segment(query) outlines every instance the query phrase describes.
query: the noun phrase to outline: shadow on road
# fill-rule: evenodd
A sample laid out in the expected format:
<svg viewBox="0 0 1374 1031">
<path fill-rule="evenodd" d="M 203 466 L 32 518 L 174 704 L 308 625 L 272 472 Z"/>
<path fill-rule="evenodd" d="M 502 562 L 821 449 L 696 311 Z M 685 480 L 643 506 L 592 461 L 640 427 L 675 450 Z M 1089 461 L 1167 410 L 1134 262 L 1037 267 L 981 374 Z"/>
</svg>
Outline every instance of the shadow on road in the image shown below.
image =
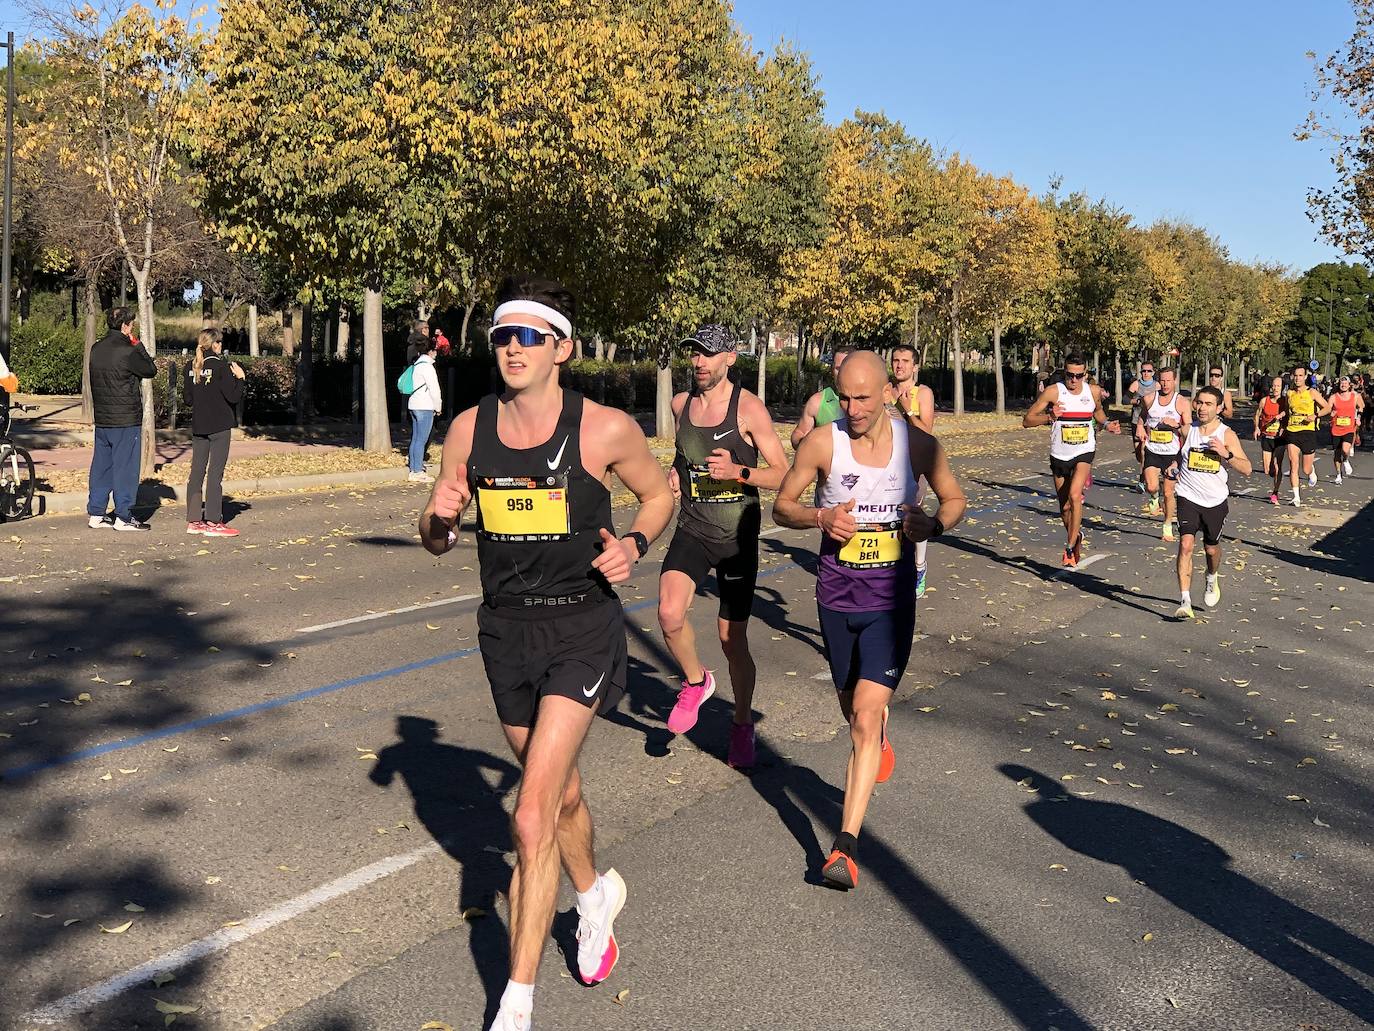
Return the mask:
<svg viewBox="0 0 1374 1031">
<path fill-rule="evenodd" d="M 1329 573 L 1374 583 L 1374 563 L 1369 543 L 1374 536 L 1374 500 L 1370 500 L 1343 525 L 1313 542 L 1307 551 L 1274 547 L 1270 545 L 1258 545 L 1259 549 L 1269 556 L 1318 573 Z"/>
<path fill-rule="evenodd" d="M 1325 919 L 1290 902 L 1230 868 L 1231 856 L 1209 839 L 1175 823 L 1123 804 L 1088 800 L 1067 794 L 1056 780 L 1021 765 L 1003 764 L 997 769 L 1039 796 L 1025 806 L 1026 814 L 1049 835 L 1079 854 L 1120 867 L 1139 883 L 1363 1021 L 1374 1024 L 1374 993 L 1343 971 L 1342 965 L 1374 977 L 1374 946 Z"/>
<path fill-rule="evenodd" d="M 508 893 L 512 870 L 504 855 L 512 850 L 508 816 L 500 801 L 519 781 L 520 771 L 516 764 L 481 751 L 439 741 L 439 727 L 432 719 L 400 715 L 395 723 L 399 741 L 381 750 L 368 778 L 375 784 L 389 788 L 398 776 L 413 798 L 415 814 L 430 835 L 461 867 L 458 915 L 475 906 L 486 915 L 469 920 L 469 945 L 473 962 L 487 995 L 487 1021 L 494 1018 L 509 970 L 509 939 L 505 928 L 495 912 L 495 895 Z M 487 774 L 495 776 L 495 785 L 488 782 Z"/>
</svg>

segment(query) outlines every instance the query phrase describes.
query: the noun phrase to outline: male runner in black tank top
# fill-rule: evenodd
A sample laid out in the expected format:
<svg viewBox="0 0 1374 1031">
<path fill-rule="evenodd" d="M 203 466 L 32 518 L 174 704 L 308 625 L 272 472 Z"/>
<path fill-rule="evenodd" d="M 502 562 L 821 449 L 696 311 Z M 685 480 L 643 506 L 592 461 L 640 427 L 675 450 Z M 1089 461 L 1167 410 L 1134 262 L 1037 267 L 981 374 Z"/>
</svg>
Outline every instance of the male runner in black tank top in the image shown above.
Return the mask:
<svg viewBox="0 0 1374 1031">
<path fill-rule="evenodd" d="M 577 756 L 595 715 L 614 707 L 625 687 L 626 643 L 621 606 L 610 585 L 628 580 L 632 567 L 666 526 L 672 512 L 672 492 L 639 427 L 626 413 L 604 407 L 558 385 L 558 368 L 572 356 L 573 299 L 566 289 L 548 280 L 508 278 L 501 286 L 490 337 L 506 390 L 457 416 L 447 434 L 439 478 L 420 520 L 421 541 L 433 554 L 444 554 L 456 541 L 453 530 L 468 504 L 476 500 L 479 564 L 485 601 L 478 614 L 480 648 L 503 731 L 524 772 L 512 821 L 518 856 L 510 890 L 511 972 L 492 1031 L 528 1031 L 538 965 L 554 916 L 560 862 L 578 894 L 578 969 L 587 984 L 605 980 L 618 956 L 612 922 L 625 902 L 625 884 L 613 870 L 598 876 L 593 858 L 591 817 L 581 792 Z M 614 536 L 606 478 L 613 471 L 641 503 L 629 534 Z"/>
<path fill-rule="evenodd" d="M 747 642 L 747 622 L 752 612 L 757 574 L 760 523 L 759 488 L 776 489 L 789 465 L 770 416 L 761 399 L 728 380 L 728 372 L 736 360 L 736 340 L 724 326 L 706 325 L 683 343 L 691 349 L 695 388 L 672 399 L 676 430 L 676 457 L 668 483 L 681 503 L 677 528 L 663 562 L 660 580 L 659 620 L 667 646 L 683 672 L 682 690 L 667 723 L 673 733 L 684 733 L 696 724 L 699 707 L 715 692 L 715 675 L 701 666 L 692 628 L 685 616 L 696 591 L 714 568 L 720 600 L 717 631 L 729 668 L 735 708 L 727 760 L 730 766 L 745 770 L 753 765 L 755 750 L 752 709 L 756 670 Z M 758 468 L 760 454 L 768 467 Z"/>
</svg>

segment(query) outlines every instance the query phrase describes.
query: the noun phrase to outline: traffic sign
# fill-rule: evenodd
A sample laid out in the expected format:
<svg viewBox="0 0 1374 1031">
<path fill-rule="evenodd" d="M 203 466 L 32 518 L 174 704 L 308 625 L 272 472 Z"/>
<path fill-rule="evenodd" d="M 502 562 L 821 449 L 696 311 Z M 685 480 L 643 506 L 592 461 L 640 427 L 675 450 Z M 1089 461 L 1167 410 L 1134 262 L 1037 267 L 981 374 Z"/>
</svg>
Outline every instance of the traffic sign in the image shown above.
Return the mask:
<svg viewBox="0 0 1374 1031">
<path fill-rule="evenodd" d="M 1314 372 L 1320 368 L 1320 363 L 1314 359 L 1309 362 L 1309 369 Z"/>
</svg>

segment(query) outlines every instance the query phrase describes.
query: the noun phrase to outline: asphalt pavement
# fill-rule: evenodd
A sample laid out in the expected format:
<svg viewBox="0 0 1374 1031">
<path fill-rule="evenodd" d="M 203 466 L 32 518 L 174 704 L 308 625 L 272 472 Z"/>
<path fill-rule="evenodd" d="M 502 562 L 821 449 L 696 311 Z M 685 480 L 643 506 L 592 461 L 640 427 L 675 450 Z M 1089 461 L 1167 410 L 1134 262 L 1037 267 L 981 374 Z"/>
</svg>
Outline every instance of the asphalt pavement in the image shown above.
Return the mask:
<svg viewBox="0 0 1374 1031">
<path fill-rule="evenodd" d="M 1126 440 L 1109 437 L 1100 449 L 1082 569 L 1064 572 L 1042 430 L 953 442 L 954 467 L 971 495 L 970 519 L 930 550 L 931 588 L 889 730 L 899 759 L 893 780 L 879 787 L 861 840 L 859 889 L 843 894 L 819 885 L 818 866 L 836 830 L 847 745 L 816 631 L 811 533 L 775 530 L 765 538 L 755 631 L 761 766 L 749 776 L 725 767 L 728 688 L 685 739 L 666 733 L 674 682 L 653 614 L 660 543 L 625 591 L 631 687 L 618 712 L 595 727 L 582 756 L 602 863 L 623 873 L 631 896 L 617 927 L 622 959 L 608 982 L 589 990 L 569 976 L 572 895 L 565 889 L 536 994 L 535 1028 L 1292 1029 L 1331 1031 L 1374 1024 L 1370 634 L 1374 459 L 1361 454 L 1354 478 L 1304 491 L 1305 510 L 1268 506 L 1258 475 L 1233 502 L 1219 608 L 1176 623 L 1173 551 L 1141 508 Z M 273 1028 L 318 1031 L 480 1027 L 506 980 L 504 886 L 513 856 L 506 821 L 517 773 L 502 742 L 475 647 L 476 563 L 470 533 L 440 561 L 421 550 L 413 532 L 423 490 L 392 486 L 255 499 L 236 513 L 237 540 L 186 537 L 178 512 L 163 510 L 146 536 L 89 530 L 73 516 L 0 526 L 0 964 L 0 1028 Z M 712 598 L 692 607 L 706 663 L 718 666 Z"/>
</svg>

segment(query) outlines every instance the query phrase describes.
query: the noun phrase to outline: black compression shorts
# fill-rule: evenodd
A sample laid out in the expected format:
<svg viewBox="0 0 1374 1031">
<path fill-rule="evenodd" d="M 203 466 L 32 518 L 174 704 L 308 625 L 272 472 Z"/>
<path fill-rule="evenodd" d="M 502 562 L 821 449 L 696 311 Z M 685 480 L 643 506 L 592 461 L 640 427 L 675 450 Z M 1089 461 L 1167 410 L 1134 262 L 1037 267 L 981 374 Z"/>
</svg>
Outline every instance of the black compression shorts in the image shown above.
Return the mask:
<svg viewBox="0 0 1374 1031">
<path fill-rule="evenodd" d="M 627 655 L 623 608 L 615 598 L 583 605 L 558 614 L 484 605 L 478 609 L 479 646 L 500 722 L 508 726 L 533 727 L 540 700 L 549 695 L 567 697 L 604 715 L 616 706 L 625 692 Z"/>
<path fill-rule="evenodd" d="M 1317 450 L 1317 430 L 1304 430 L 1300 431 L 1286 431 L 1285 440 L 1287 444 L 1297 447 L 1302 455 L 1308 455 L 1315 454 Z"/>
<path fill-rule="evenodd" d="M 1262 452 L 1272 452 L 1285 446 L 1286 442 L 1283 439 L 1282 434 L 1272 437 L 1261 435 L 1260 440 Z"/>
<path fill-rule="evenodd" d="M 720 618 L 733 622 L 747 621 L 752 614 L 759 561 L 757 531 L 745 534 L 737 542 L 721 543 L 706 542 L 680 526 L 676 530 L 662 563 L 661 572 L 677 571 L 686 574 L 699 589 L 714 568 L 716 575 Z"/>
<path fill-rule="evenodd" d="M 1143 469 L 1154 468 L 1162 470 L 1167 473 L 1178 464 L 1180 457 L 1178 453 L 1171 455 L 1164 455 L 1156 453 L 1147 449 L 1144 453 Z"/>
<path fill-rule="evenodd" d="M 1069 459 L 1060 459 L 1050 456 L 1050 462 L 1051 472 L 1054 477 L 1062 479 L 1071 479 L 1074 474 L 1075 467 L 1080 464 L 1092 464 L 1095 458 L 1095 450 Z"/>
</svg>

